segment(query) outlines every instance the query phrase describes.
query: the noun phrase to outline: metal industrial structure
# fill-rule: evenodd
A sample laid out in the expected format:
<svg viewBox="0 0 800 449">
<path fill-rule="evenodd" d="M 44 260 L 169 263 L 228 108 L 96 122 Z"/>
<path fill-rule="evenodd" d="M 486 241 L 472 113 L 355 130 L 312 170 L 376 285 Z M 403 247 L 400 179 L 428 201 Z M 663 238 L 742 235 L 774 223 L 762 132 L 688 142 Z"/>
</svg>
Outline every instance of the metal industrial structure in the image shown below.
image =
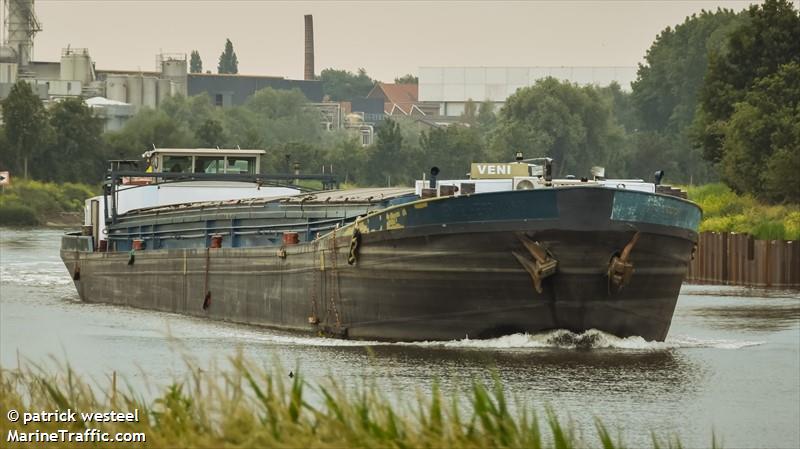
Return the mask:
<svg viewBox="0 0 800 449">
<path fill-rule="evenodd" d="M 20 80 L 28 82 L 39 97 L 46 102 L 57 101 L 62 98 L 77 97 L 94 100 L 86 103 L 106 119 L 106 129 L 117 129 L 141 107 L 156 107 L 169 96 L 187 93 L 187 64 L 185 55 L 164 54 L 158 56 L 157 70 L 153 72 L 97 70 L 88 49 L 67 47 L 63 49 L 58 62 L 38 61 L 33 58 L 34 36 L 43 29 L 34 11 L 34 0 L 2 0 L 2 31 L 0 35 L 0 99 L 6 98 L 14 84 Z"/>
<path fill-rule="evenodd" d="M 189 95 L 208 94 L 216 106 L 224 107 L 241 105 L 258 90 L 269 87 L 280 90 L 299 89 L 312 102 L 322 102 L 321 83 L 314 79 L 313 22 L 310 15 L 305 17 L 306 29 L 305 80 L 293 80 L 272 76 L 189 74 L 186 53 L 161 53 L 156 56 L 155 71 L 131 70 L 97 70 L 88 48 L 63 48 L 59 62 L 33 60 L 33 37 L 43 29 L 35 14 L 33 0 L 2 0 L 0 16 L 3 27 L 0 33 L 0 100 L 6 97 L 15 83 L 20 80 L 28 82 L 39 97 L 46 103 L 64 98 L 75 97 L 87 99 L 87 104 L 106 120 L 106 130 L 118 129 L 142 107 L 157 108 L 168 98 L 175 95 Z"/>
<path fill-rule="evenodd" d="M 3 22 L 5 33 L 0 56 L 8 58 L 13 57 L 19 66 L 27 66 L 32 59 L 33 51 L 33 38 L 42 28 L 35 14 L 34 7 L 34 0 L 3 0 L 2 8 Z"/>
</svg>

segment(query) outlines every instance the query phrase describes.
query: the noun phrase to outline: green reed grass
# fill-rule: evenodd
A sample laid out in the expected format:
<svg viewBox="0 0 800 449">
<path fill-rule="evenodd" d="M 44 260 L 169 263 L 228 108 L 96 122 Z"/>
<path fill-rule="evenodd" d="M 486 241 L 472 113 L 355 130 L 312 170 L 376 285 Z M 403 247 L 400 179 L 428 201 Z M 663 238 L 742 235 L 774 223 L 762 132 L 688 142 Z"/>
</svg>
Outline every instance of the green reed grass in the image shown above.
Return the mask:
<svg viewBox="0 0 800 449">
<path fill-rule="evenodd" d="M 80 432 L 85 424 L 32 423 L 25 426 L 7 421 L 6 414 L 11 408 L 22 412 L 65 410 L 98 412 L 139 410 L 140 423 L 100 423 L 89 425 L 106 432 L 144 432 L 147 440 L 140 447 L 272 447 L 283 448 L 309 447 L 330 448 L 355 447 L 398 448 L 465 448 L 506 447 L 547 448 L 599 447 L 610 449 L 626 447 L 620 438 L 614 439 L 601 420 L 596 420 L 596 441 L 587 442 L 579 437 L 572 424 L 561 422 L 552 408 L 545 408 L 542 414 L 522 406 L 513 414 L 499 377 L 490 385 L 474 381 L 468 389 L 469 401 L 459 404 L 455 396 L 444 395 L 436 382 L 429 392 L 421 393 L 413 403 L 398 404 L 372 385 L 348 390 L 332 380 L 323 385 L 310 385 L 299 373 L 291 378 L 280 369 L 260 369 L 239 356 L 231 359 L 231 368 L 205 371 L 190 367 L 191 374 L 162 389 L 154 400 L 146 400 L 132 388 L 120 388 L 115 376 L 106 382 L 94 383 L 82 379 L 68 366 L 54 374 L 35 366 L 0 370 L 0 429 L 5 447 L 31 447 L 30 443 L 5 443 L 10 430 L 51 432 L 66 428 Z M 54 447 L 120 447 L 118 443 L 50 443 L 38 445 Z M 662 440 L 652 435 L 653 448 L 678 448 L 682 445 L 676 437 Z"/>
</svg>

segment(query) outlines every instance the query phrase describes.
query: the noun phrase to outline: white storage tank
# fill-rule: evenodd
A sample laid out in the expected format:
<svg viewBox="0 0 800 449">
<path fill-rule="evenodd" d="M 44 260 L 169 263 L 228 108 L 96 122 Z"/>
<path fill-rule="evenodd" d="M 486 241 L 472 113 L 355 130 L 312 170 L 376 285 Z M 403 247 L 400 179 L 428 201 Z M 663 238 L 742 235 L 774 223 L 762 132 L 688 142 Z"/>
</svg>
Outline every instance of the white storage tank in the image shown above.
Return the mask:
<svg viewBox="0 0 800 449">
<path fill-rule="evenodd" d="M 170 97 L 172 94 L 172 80 L 163 78 L 162 79 L 158 79 L 157 84 L 158 93 L 157 94 L 157 99 L 158 105 L 161 105 L 163 101 Z"/>
<path fill-rule="evenodd" d="M 60 63 L 60 71 L 59 80 L 72 80 L 75 78 L 72 78 L 74 71 L 74 62 L 72 58 L 68 56 L 62 55 Z"/>
<path fill-rule="evenodd" d="M 138 109 L 143 105 L 143 75 L 131 75 L 128 79 L 128 98 L 127 102 L 133 105 Z"/>
<path fill-rule="evenodd" d="M 161 72 L 162 78 L 170 79 L 175 85 L 177 93 L 185 96 L 187 93 L 187 76 L 188 78 L 187 61 L 185 55 L 161 55 Z"/>
<path fill-rule="evenodd" d="M 91 59 L 87 49 L 64 49 L 62 52 L 60 67 L 60 80 L 65 81 L 80 81 L 82 85 L 87 85 L 93 80 L 92 73 Z"/>
<path fill-rule="evenodd" d="M 0 83 L 7 83 L 12 84 L 17 81 L 18 66 L 16 62 L 4 62 L 0 61 Z"/>
<path fill-rule="evenodd" d="M 109 75 L 106 79 L 106 99 L 128 103 L 127 93 L 128 91 L 127 83 L 128 77 L 123 75 Z"/>
<path fill-rule="evenodd" d="M 157 104 L 158 88 L 158 79 L 154 77 L 148 76 L 143 78 L 143 82 L 142 105 L 143 106 L 151 108 L 156 108 Z"/>
</svg>

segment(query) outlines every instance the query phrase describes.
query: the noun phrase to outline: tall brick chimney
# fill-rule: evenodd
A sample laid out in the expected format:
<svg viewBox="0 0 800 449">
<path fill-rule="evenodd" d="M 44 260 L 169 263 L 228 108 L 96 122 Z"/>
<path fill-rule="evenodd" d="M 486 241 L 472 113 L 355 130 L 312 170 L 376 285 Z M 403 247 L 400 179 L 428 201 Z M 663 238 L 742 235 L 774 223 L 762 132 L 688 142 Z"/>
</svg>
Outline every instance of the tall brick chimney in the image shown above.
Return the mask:
<svg viewBox="0 0 800 449">
<path fill-rule="evenodd" d="M 305 54 L 304 77 L 305 80 L 314 80 L 315 76 L 314 63 L 314 50 L 313 27 L 313 15 L 305 15 Z"/>
</svg>

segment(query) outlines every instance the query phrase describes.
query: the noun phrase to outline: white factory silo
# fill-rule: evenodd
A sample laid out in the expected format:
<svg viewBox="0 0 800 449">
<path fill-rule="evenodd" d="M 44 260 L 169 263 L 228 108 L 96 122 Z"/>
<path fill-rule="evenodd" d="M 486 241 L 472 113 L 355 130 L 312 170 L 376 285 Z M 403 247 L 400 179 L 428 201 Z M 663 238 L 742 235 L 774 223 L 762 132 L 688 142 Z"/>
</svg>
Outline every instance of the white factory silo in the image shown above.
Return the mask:
<svg viewBox="0 0 800 449">
<path fill-rule="evenodd" d="M 4 46 L 0 46 L 0 83 L 7 83 L 12 84 L 16 82 L 18 68 L 16 52 L 10 47 Z"/>
<path fill-rule="evenodd" d="M 163 101 L 172 96 L 172 81 L 168 79 L 164 78 L 160 78 L 157 82 L 157 102 L 159 106 L 163 103 Z"/>
<path fill-rule="evenodd" d="M 187 87 L 188 69 L 186 55 L 184 54 L 162 54 L 158 57 L 160 64 L 161 78 L 165 78 L 171 80 L 175 85 L 175 93 L 187 96 Z"/>
<path fill-rule="evenodd" d="M 128 98 L 127 102 L 133 105 L 138 110 L 143 104 L 143 75 L 130 75 L 127 80 L 128 86 Z"/>
<path fill-rule="evenodd" d="M 106 99 L 127 103 L 128 101 L 128 77 L 124 75 L 108 75 L 106 79 Z"/>
<path fill-rule="evenodd" d="M 64 81 L 79 81 L 84 85 L 88 85 L 94 78 L 92 63 L 88 49 L 73 49 L 67 48 L 62 50 L 60 69 L 60 79 Z"/>
<path fill-rule="evenodd" d="M 152 108 L 156 108 L 157 104 L 157 92 L 158 78 L 150 76 L 145 76 L 147 77 L 142 77 L 143 86 L 142 97 L 142 106 Z"/>
</svg>

